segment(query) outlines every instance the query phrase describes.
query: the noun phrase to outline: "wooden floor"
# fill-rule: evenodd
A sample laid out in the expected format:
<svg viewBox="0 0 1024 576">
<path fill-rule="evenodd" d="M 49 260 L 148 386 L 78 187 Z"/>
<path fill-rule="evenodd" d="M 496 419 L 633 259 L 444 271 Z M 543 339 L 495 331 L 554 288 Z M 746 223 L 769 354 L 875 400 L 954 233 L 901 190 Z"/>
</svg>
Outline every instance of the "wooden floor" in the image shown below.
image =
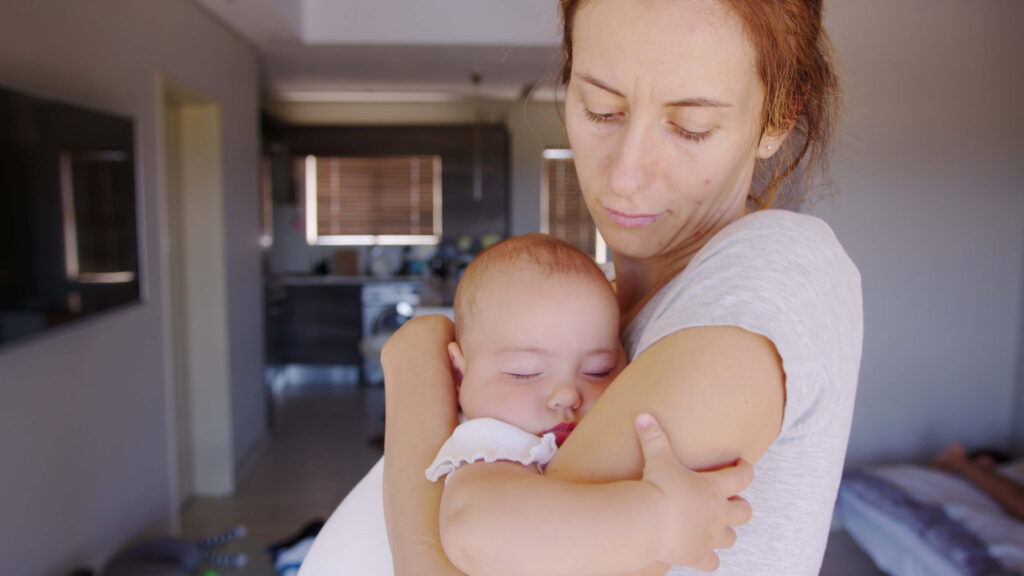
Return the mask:
<svg viewBox="0 0 1024 576">
<path fill-rule="evenodd" d="M 286 386 L 277 391 L 273 403 L 273 427 L 266 442 L 240 480 L 236 494 L 226 498 L 197 498 L 187 502 L 182 511 L 182 535 L 188 538 L 202 538 L 241 525 L 247 526 L 246 541 L 226 546 L 223 551 L 245 551 L 250 557 L 250 564 L 245 571 L 217 570 L 221 574 L 265 574 L 263 545 L 281 541 L 296 533 L 310 521 L 327 518 L 347 493 L 382 455 L 384 401 L 382 388 L 362 388 L 354 385 L 306 383 L 298 386 Z"/>
<path fill-rule="evenodd" d="M 384 407 L 383 389 L 363 388 L 348 384 L 313 383 L 279 387 L 273 402 L 274 425 L 266 442 L 241 480 L 236 495 L 227 498 L 190 500 L 182 510 L 182 532 L 185 537 L 198 538 L 218 533 L 241 524 L 246 526 L 248 535 L 244 540 L 226 545 L 222 551 L 246 553 L 250 559 L 243 569 L 215 568 L 221 576 L 270 576 L 274 573 L 264 548 L 266 544 L 282 541 L 297 532 L 311 520 L 327 518 L 348 491 L 380 457 Z M 821 576 L 885 576 L 843 531 L 832 532 Z"/>
</svg>

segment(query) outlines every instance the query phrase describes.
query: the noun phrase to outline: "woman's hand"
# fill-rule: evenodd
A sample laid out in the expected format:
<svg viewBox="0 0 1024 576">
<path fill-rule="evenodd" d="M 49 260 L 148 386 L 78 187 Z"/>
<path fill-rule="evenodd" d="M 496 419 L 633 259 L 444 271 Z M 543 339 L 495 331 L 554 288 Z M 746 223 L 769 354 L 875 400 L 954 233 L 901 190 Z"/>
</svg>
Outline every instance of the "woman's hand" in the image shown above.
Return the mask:
<svg viewBox="0 0 1024 576">
<path fill-rule="evenodd" d="M 732 527 L 747 523 L 753 514 L 750 503 L 736 495 L 749 485 L 753 478 L 753 467 L 741 459 L 736 465 L 709 472 L 696 472 L 682 466 L 677 460 L 666 436 L 657 422 L 651 415 L 644 413 L 637 416 L 635 423 L 644 459 L 643 481 L 652 485 L 660 492 L 664 500 L 659 561 L 672 565 L 688 566 L 707 572 L 715 571 L 720 564 L 715 549 L 729 548 L 736 543 L 736 534 Z"/>
</svg>

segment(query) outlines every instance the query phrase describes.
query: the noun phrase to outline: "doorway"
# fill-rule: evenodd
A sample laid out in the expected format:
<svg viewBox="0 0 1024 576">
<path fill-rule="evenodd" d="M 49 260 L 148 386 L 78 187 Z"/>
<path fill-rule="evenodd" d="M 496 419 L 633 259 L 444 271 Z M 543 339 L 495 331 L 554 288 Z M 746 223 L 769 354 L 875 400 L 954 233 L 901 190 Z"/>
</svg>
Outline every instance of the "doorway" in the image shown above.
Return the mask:
<svg viewBox="0 0 1024 576">
<path fill-rule="evenodd" d="M 226 295 L 225 237 L 221 118 L 220 103 L 162 75 L 158 80 L 161 162 L 158 169 L 165 217 L 161 244 L 165 295 L 165 345 L 167 372 L 172 480 L 174 495 L 179 505 L 194 496 L 221 496 L 231 494 L 235 488 Z"/>
</svg>

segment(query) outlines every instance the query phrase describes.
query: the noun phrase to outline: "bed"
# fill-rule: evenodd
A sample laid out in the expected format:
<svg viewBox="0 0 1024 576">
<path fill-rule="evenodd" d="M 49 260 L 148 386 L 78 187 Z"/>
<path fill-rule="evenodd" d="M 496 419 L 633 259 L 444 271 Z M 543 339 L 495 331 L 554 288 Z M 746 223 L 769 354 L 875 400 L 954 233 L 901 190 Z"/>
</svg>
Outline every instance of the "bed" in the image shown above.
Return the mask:
<svg viewBox="0 0 1024 576">
<path fill-rule="evenodd" d="M 965 480 L 933 468 L 908 464 L 855 468 L 844 475 L 837 501 L 838 514 L 848 533 L 884 572 L 894 576 L 999 576 L 1024 574 L 1024 524 L 1005 513 L 996 502 Z M 1002 472 L 1024 483 L 1024 462 L 1001 466 Z"/>
</svg>

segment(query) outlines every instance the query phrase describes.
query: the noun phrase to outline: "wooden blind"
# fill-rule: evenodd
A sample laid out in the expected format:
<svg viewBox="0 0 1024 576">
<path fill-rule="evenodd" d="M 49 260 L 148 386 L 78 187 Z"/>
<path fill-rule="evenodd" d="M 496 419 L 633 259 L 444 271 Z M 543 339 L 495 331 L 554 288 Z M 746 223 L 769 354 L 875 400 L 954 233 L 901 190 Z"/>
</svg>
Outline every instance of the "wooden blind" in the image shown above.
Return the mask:
<svg viewBox="0 0 1024 576">
<path fill-rule="evenodd" d="M 135 214 L 118 208 L 132 199 L 132 173 L 125 153 L 118 151 L 73 152 L 62 152 L 59 157 L 61 173 L 61 189 L 64 217 L 64 233 L 66 272 L 69 280 L 80 282 L 129 282 L 133 280 L 136 266 L 135 231 Z"/>
<path fill-rule="evenodd" d="M 586 253 L 594 256 L 596 241 L 596 228 L 586 206 L 580 187 L 573 159 L 560 157 L 554 158 L 544 157 L 544 185 L 546 193 L 546 223 L 546 232 L 571 243 Z"/>
<path fill-rule="evenodd" d="M 354 157 L 322 157 L 316 157 L 316 223 L 318 236 L 440 236 L 441 164 L 439 156 Z"/>
</svg>

